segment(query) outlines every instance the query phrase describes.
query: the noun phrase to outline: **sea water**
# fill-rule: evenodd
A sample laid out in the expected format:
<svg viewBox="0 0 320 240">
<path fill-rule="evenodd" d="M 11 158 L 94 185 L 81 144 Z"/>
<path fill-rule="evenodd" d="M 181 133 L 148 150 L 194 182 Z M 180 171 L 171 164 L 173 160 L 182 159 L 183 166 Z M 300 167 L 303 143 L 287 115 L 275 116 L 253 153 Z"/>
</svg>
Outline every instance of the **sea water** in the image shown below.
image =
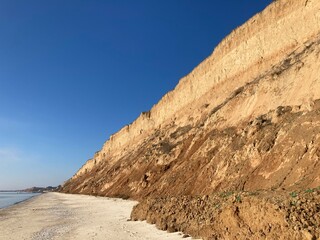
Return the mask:
<svg viewBox="0 0 320 240">
<path fill-rule="evenodd" d="M 38 195 L 40 194 L 35 193 L 31 193 L 13 192 L 0 192 L 0 208 L 3 208 L 8 207 L 12 205 L 26 200 L 34 196 Z"/>
</svg>

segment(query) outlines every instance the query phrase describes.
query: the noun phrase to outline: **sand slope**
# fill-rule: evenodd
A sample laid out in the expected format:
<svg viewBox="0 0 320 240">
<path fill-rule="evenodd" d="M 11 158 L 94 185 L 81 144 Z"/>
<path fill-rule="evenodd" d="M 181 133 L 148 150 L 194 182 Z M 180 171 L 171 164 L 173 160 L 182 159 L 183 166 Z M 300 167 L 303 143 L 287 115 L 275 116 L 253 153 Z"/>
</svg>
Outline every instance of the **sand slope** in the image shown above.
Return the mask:
<svg viewBox="0 0 320 240">
<path fill-rule="evenodd" d="M 115 199 L 111 199 L 98 197 L 78 195 L 72 195 L 57 193 L 48 193 L 36 197 L 25 202 L 6 209 L 0 210 L 0 240 L 16 240 L 29 239 L 33 240 L 62 239 L 95 239 L 93 240 L 120 239 L 126 240 L 129 239 L 142 240 L 153 239 L 166 240 L 182 239 L 182 235 L 178 233 L 170 234 L 166 232 L 158 230 L 152 225 L 147 224 L 143 222 L 134 222 L 128 221 L 132 208 L 137 202 Z"/>
</svg>

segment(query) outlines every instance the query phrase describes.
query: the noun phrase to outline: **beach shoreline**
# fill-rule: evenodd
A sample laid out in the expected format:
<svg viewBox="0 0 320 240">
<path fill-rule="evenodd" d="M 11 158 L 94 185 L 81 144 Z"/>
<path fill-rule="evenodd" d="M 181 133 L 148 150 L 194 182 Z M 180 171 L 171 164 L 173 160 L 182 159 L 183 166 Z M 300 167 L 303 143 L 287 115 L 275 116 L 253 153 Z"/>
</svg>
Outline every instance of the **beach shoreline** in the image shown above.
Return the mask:
<svg viewBox="0 0 320 240">
<path fill-rule="evenodd" d="M 169 233 L 159 230 L 153 225 L 148 224 L 144 222 L 137 222 L 129 221 L 130 215 L 132 208 L 137 202 L 119 199 L 114 199 L 82 195 L 77 195 L 57 193 L 45 193 L 18 203 L 6 208 L 0 209 L 0 230 L 1 228 L 0 240 L 13 240 L 24 239 L 28 240 L 71 239 L 92 239 L 96 240 L 113 239 L 133 239 L 137 240 L 141 239 L 164 239 L 171 240 L 182 239 L 183 233 Z"/>
<path fill-rule="evenodd" d="M 1 193 L 4 194 L 9 193 L 14 195 L 9 196 L 9 198 L 7 201 L 3 202 L 0 201 L 0 210 L 8 208 L 17 204 L 19 204 L 35 197 L 41 194 L 42 193 L 26 193 L 22 192 L 22 193 L 14 191 L 10 192 L 7 192 L 4 191 L 0 192 L 0 198 L 2 197 Z"/>
</svg>

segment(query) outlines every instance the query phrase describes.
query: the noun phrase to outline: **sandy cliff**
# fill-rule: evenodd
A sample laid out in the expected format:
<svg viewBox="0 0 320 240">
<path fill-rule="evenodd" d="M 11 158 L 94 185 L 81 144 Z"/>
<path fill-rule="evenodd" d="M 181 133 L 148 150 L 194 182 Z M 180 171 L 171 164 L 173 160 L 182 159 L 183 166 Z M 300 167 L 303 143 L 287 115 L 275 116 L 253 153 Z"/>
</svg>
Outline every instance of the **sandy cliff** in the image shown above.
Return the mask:
<svg viewBox="0 0 320 240">
<path fill-rule="evenodd" d="M 168 93 L 148 112 L 143 114 L 134 122 L 110 137 L 101 150 L 78 171 L 61 189 L 65 192 L 95 194 L 106 196 L 128 197 L 141 200 L 147 197 L 155 199 L 159 196 L 190 196 L 205 195 L 229 190 L 236 191 L 276 190 L 291 191 L 314 188 L 320 185 L 320 78 L 320 2 L 316 0 L 278 0 L 235 30 L 218 45 L 212 54 L 189 74 L 181 80 L 174 90 Z M 319 236 L 312 224 L 307 224 L 312 234 Z M 307 236 L 298 229 L 295 237 Z M 147 219 L 138 210 L 137 218 Z M 236 236 L 221 233 L 221 238 Z"/>
<path fill-rule="evenodd" d="M 220 43 L 211 55 L 188 75 L 181 80 L 174 90 L 168 93 L 148 113 L 142 113 L 138 119 L 131 124 L 126 126 L 117 133 L 111 136 L 105 144 L 99 154 L 95 155 L 94 160 L 88 162 L 77 174 L 78 175 L 92 168 L 96 162 L 109 159 L 113 156 L 124 154 L 131 146 L 132 148 L 149 135 L 158 127 L 178 120 L 183 125 L 186 120 L 182 116 L 192 114 L 197 118 L 207 113 L 199 108 L 201 104 L 209 104 L 211 109 L 219 105 L 237 89 L 254 80 L 270 69 L 298 48 L 301 47 L 318 34 L 320 29 L 319 1 L 297 1 L 278 1 L 251 19 L 247 23 L 235 30 Z M 296 105 L 319 97 L 319 92 L 312 85 L 312 91 L 308 90 L 309 85 L 304 84 L 305 91 L 297 96 L 294 92 L 287 98 L 280 99 L 272 106 L 252 106 L 245 116 L 235 117 L 239 120 L 257 113 L 257 108 L 262 107 L 259 113 L 273 108 L 277 105 Z M 234 120 L 231 124 L 237 124 Z"/>
</svg>

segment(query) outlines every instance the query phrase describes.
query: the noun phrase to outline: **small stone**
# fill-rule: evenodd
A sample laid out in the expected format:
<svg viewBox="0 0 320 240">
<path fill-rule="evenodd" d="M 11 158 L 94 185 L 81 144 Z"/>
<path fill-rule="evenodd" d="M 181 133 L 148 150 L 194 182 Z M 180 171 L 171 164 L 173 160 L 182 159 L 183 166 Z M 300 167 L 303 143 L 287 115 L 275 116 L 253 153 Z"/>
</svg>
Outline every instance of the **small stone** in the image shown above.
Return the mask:
<svg viewBox="0 0 320 240">
<path fill-rule="evenodd" d="M 302 233 L 305 237 L 306 240 L 313 240 L 314 238 L 314 236 L 310 233 L 307 231 L 302 231 Z"/>
</svg>

